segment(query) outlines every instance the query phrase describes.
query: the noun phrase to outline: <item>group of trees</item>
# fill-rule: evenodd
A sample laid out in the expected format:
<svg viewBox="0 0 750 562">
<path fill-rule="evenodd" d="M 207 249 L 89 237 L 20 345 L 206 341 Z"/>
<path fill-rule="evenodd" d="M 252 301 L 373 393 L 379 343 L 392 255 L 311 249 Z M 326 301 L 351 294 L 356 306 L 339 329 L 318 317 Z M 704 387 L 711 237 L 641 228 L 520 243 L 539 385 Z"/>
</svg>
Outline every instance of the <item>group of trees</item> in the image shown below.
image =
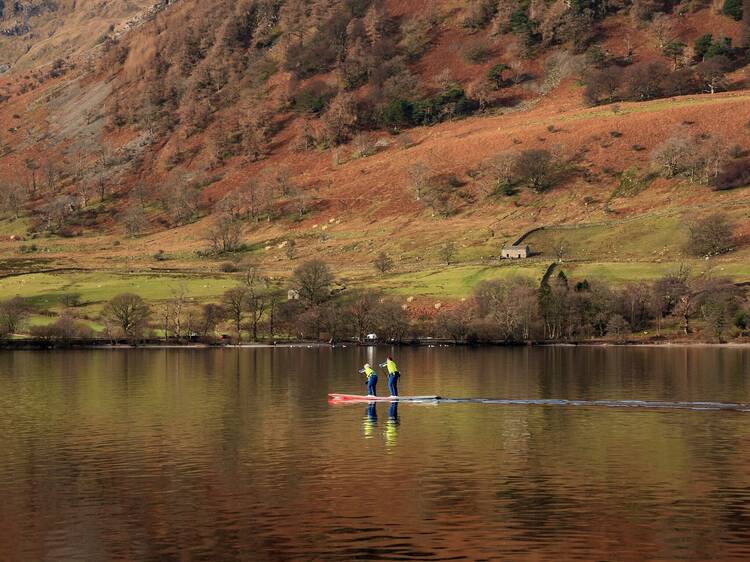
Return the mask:
<svg viewBox="0 0 750 562">
<path fill-rule="evenodd" d="M 291 283 L 296 292 L 289 299 L 251 269 L 241 284 L 226 291 L 217 303 L 196 304 L 184 291 L 175 291 L 173 298 L 156 306 L 148 305 L 140 296 L 128 293 L 115 296 L 102 309 L 100 320 L 105 330 L 98 335 L 76 317 L 74 309 L 65 310 L 53 324 L 31 327 L 31 336 L 46 341 L 65 342 L 95 337 L 116 340 L 138 341 L 144 338 L 184 341 L 197 338 L 209 342 L 228 327 L 233 333 L 233 341 L 287 338 L 338 341 L 354 338 L 363 341 L 370 332 L 390 341 L 406 341 L 415 337 L 445 337 L 459 342 L 582 341 L 594 338 L 626 339 L 633 333 L 664 337 L 667 333 L 688 335 L 698 329 L 704 339 L 718 340 L 750 334 L 750 304 L 745 290 L 727 280 L 706 275 L 692 277 L 684 267 L 651 283 L 634 283 L 615 288 L 601 282 L 571 282 L 562 271 L 539 285 L 525 278 L 481 282 L 469 298 L 433 313 L 407 311 L 407 306 L 373 291 L 363 290 L 334 296 L 332 275 L 324 263 L 312 261 L 298 267 Z M 19 333 L 32 308 L 19 298 L 0 302 L 0 338 Z"/>
<path fill-rule="evenodd" d="M 565 156 L 561 147 L 537 148 L 504 151 L 494 156 L 479 170 L 471 176 L 481 181 L 484 195 L 491 198 L 500 195 L 510 196 L 516 194 L 521 188 L 527 188 L 536 193 L 544 193 L 563 180 L 570 169 L 571 163 Z M 447 217 L 456 213 L 462 205 L 475 203 L 477 193 L 467 188 L 467 183 L 452 175 L 434 173 L 424 161 L 417 161 L 407 169 L 407 185 L 415 199 L 431 210 L 434 216 Z"/>
<path fill-rule="evenodd" d="M 743 13 L 743 3 L 747 5 L 746 10 L 750 12 L 750 3 L 745 0 L 726 0 L 724 4 L 724 14 L 735 19 L 742 19 L 746 15 L 745 36 L 742 45 L 734 45 L 731 38 L 714 36 L 711 32 L 700 35 L 691 46 L 679 40 L 679 31 L 674 18 L 665 13 L 673 6 L 663 6 L 661 10 L 649 13 L 645 21 L 654 35 L 665 60 L 644 60 L 633 64 L 630 48 L 624 56 L 615 57 L 604 51 L 597 45 L 590 46 L 587 52 L 589 67 L 584 76 L 585 87 L 584 97 L 591 104 L 609 103 L 621 100 L 641 101 L 662 97 L 695 93 L 713 93 L 727 88 L 726 74 L 747 63 L 746 51 L 750 43 L 750 17 Z M 640 7 L 658 2 L 640 2 Z M 634 6 L 636 14 L 639 6 Z"/>
<path fill-rule="evenodd" d="M 750 159 L 745 151 L 739 145 L 731 146 L 725 141 L 704 134 L 696 136 L 674 135 L 655 148 L 651 155 L 654 166 L 661 175 L 668 178 L 681 177 L 695 183 L 706 184 L 717 190 L 725 190 L 747 185 L 750 181 Z"/>
<path fill-rule="evenodd" d="M 743 290 L 725 279 L 706 277 L 690 278 L 686 269 L 665 276 L 651 284 L 639 283 L 613 288 L 601 283 L 583 281 L 572 284 L 562 272 L 538 287 L 528 280 L 486 281 L 477 286 L 472 299 L 440 313 L 436 321 L 441 335 L 453 338 L 456 342 L 477 341 L 579 340 L 607 337 L 620 341 L 630 334 L 647 332 L 662 335 L 666 328 L 687 335 L 693 332 L 695 321 L 702 321 L 704 338 L 721 340 L 730 335 L 746 334 L 750 324 L 747 296 Z"/>
<path fill-rule="evenodd" d="M 676 69 L 671 68 L 667 63 L 657 60 L 646 61 L 626 66 L 613 65 L 602 68 L 594 68 L 586 72 L 584 79 L 585 83 L 584 96 L 587 102 L 593 104 L 610 103 L 618 101 L 645 101 L 658 98 L 696 93 L 712 93 L 727 88 L 726 74 L 734 68 L 734 64 L 726 55 L 716 55 L 694 65 Z"/>
<path fill-rule="evenodd" d="M 542 193 L 554 186 L 566 169 L 566 162 L 559 149 L 550 150 L 541 148 L 533 148 L 520 151 L 508 151 L 498 154 L 490 161 L 489 170 L 493 194 L 501 193 L 507 195 L 514 193 L 520 187 L 527 187 L 537 193 Z"/>
</svg>

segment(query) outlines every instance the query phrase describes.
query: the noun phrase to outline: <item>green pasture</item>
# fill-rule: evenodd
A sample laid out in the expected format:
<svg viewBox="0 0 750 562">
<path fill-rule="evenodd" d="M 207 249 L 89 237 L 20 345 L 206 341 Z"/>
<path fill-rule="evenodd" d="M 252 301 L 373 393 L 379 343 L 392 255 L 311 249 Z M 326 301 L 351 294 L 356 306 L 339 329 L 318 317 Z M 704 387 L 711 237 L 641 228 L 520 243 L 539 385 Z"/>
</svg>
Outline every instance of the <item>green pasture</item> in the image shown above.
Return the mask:
<svg viewBox="0 0 750 562">
<path fill-rule="evenodd" d="M 390 274 L 369 280 L 362 286 L 380 289 L 389 294 L 400 296 L 414 296 L 438 298 L 459 298 L 468 296 L 477 285 L 482 281 L 517 277 L 540 281 L 547 265 L 540 262 L 528 262 L 522 265 L 457 265 L 448 267 L 429 269 L 415 272 Z"/>
<path fill-rule="evenodd" d="M 626 258 L 665 258 L 674 260 L 683 256 L 683 248 L 687 242 L 688 232 L 681 217 L 676 215 L 665 216 L 645 216 L 638 219 L 603 225 L 584 225 L 577 227 L 551 227 L 533 233 L 523 242 L 529 244 L 534 253 L 540 252 L 544 255 L 554 259 L 555 253 L 554 248 L 560 241 L 564 241 L 567 248 L 565 255 L 569 259 L 592 260 L 614 260 Z"/>
<path fill-rule="evenodd" d="M 118 294 L 128 292 L 138 294 L 146 300 L 152 302 L 167 300 L 184 290 L 189 297 L 199 301 L 217 299 L 223 292 L 237 284 L 239 280 L 230 276 L 218 276 L 126 274 L 106 273 L 40 273 L 0 279 L 0 293 L 7 298 L 18 296 L 26 298 L 39 309 L 50 309 L 62 307 L 61 300 L 65 294 L 80 293 L 82 305 L 88 311 L 97 311 L 102 304 Z"/>
</svg>

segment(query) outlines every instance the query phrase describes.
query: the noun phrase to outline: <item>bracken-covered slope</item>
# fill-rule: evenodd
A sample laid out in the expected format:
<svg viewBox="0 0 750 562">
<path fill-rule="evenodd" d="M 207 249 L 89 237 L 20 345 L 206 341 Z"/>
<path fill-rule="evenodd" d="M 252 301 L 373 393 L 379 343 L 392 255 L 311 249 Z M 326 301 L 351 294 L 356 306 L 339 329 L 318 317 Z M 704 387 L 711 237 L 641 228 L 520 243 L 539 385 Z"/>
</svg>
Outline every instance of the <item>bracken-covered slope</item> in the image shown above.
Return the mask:
<svg viewBox="0 0 750 562">
<path fill-rule="evenodd" d="M 95 46 L 103 42 L 108 34 L 121 34 L 140 22 L 142 17 L 160 4 L 162 0 L 108 0 L 2 0 L 0 4 L 0 63 L 6 71 L 10 69 L 33 71 L 50 64 L 59 59 L 86 54 Z"/>
<path fill-rule="evenodd" d="M 7 269 L 29 270 L 59 267 L 124 270 L 168 269 L 213 272 L 228 255 L 248 256 L 281 275 L 298 259 L 322 255 L 351 283 L 377 284 L 396 292 L 457 296 L 487 276 L 518 274 L 540 277 L 562 239 L 580 275 L 625 280 L 652 277 L 692 258 L 685 250 L 688 223 L 696 217 L 724 211 L 735 228 L 735 251 L 715 263 L 737 280 L 749 280 L 750 199 L 749 190 L 750 111 L 746 48 L 749 14 L 723 13 L 717 2 L 567 0 L 515 2 L 501 0 L 409 2 L 357 0 L 221 0 L 172 2 L 49 2 L 24 19 L 31 31 L 1 38 L 2 55 L 15 62 L 0 84 L 2 132 L 3 251 Z M 540 226 L 525 239 L 539 255 L 523 265 L 487 269 L 501 246 Z M 399 274 L 385 280 L 372 277 L 371 262 L 380 250 L 394 256 Z M 439 273 L 440 249 L 452 241 L 461 270 Z M 210 252 L 224 245 L 241 252 Z M 21 246 L 34 255 L 18 257 Z M 3 26 L 15 21 L 5 12 Z"/>
</svg>

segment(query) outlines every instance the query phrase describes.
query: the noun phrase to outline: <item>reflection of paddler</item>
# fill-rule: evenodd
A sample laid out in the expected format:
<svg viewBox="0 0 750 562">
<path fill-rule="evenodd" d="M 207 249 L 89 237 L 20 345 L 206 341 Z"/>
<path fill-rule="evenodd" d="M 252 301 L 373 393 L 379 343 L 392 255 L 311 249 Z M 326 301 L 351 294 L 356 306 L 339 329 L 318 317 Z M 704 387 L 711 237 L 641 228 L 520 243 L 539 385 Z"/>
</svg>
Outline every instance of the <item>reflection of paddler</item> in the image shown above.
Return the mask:
<svg viewBox="0 0 750 562">
<path fill-rule="evenodd" d="M 370 402 L 366 410 L 366 414 L 363 419 L 363 429 L 365 437 L 369 438 L 373 437 L 374 430 L 377 425 L 377 415 L 376 402 Z"/>
<path fill-rule="evenodd" d="M 395 445 L 398 435 L 398 427 L 400 423 L 398 413 L 398 402 L 395 401 L 390 404 L 388 412 L 388 420 L 386 423 L 384 432 L 385 440 L 387 445 Z"/>
</svg>

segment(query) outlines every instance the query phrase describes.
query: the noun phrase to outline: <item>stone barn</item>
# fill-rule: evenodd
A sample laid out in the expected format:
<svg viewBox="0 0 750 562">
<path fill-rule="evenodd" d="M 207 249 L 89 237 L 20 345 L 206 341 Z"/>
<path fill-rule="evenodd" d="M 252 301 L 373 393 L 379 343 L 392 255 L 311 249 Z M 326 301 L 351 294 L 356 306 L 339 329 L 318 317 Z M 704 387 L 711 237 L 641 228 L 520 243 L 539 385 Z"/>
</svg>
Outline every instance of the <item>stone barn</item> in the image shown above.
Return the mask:
<svg viewBox="0 0 750 562">
<path fill-rule="evenodd" d="M 530 250 L 528 245 L 519 245 L 515 246 L 511 246 L 503 248 L 500 256 L 504 259 L 524 259 L 528 258 L 530 254 Z"/>
</svg>

